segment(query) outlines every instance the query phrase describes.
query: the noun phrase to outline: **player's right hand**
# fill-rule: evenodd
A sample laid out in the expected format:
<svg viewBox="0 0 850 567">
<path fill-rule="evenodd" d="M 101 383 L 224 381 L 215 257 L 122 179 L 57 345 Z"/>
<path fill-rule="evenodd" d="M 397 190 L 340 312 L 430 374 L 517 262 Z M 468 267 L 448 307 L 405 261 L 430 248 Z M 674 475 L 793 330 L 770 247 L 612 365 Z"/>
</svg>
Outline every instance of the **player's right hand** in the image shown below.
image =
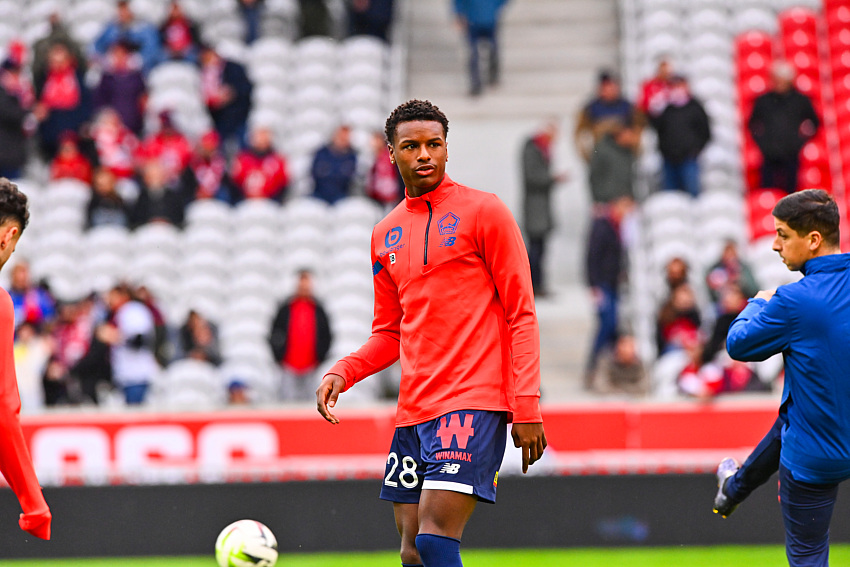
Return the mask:
<svg viewBox="0 0 850 567">
<path fill-rule="evenodd" d="M 317 402 L 317 408 L 320 414 L 329 422 L 333 424 L 339 423 L 339 421 L 329 409 L 335 406 L 339 395 L 343 390 L 345 386 L 345 381 L 340 375 L 334 374 L 327 374 L 323 379 L 319 387 L 316 392 Z"/>
</svg>

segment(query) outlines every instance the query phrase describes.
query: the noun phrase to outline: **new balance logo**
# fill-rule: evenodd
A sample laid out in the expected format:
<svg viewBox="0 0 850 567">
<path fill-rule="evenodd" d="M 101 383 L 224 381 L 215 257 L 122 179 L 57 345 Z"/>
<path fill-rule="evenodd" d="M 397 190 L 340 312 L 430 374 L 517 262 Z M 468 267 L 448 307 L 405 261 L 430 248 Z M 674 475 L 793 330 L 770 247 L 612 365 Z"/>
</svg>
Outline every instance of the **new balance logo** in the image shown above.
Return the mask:
<svg viewBox="0 0 850 567">
<path fill-rule="evenodd" d="M 461 465 L 456 463 L 447 463 L 441 468 L 440 473 L 443 473 L 455 475 L 459 472 Z"/>
<path fill-rule="evenodd" d="M 448 418 L 443 416 L 440 420 L 440 426 L 436 435 L 440 438 L 443 450 L 451 447 L 452 439 L 455 438 L 459 449 L 466 449 L 469 438 L 474 435 L 474 430 L 472 426 L 474 414 L 464 414 L 462 418 L 459 414 L 451 414 Z"/>
</svg>

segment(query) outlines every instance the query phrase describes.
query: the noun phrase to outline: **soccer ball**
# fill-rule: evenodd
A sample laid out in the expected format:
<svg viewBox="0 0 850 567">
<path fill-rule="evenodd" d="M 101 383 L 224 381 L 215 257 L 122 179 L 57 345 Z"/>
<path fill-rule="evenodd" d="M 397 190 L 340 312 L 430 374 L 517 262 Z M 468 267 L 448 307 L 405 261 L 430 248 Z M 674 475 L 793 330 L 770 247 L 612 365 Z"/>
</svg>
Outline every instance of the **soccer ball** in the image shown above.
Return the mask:
<svg viewBox="0 0 850 567">
<path fill-rule="evenodd" d="M 273 567 L 278 557 L 277 541 L 270 529 L 259 521 L 243 519 L 229 525 L 223 529 L 216 540 L 215 553 L 219 567 Z"/>
</svg>

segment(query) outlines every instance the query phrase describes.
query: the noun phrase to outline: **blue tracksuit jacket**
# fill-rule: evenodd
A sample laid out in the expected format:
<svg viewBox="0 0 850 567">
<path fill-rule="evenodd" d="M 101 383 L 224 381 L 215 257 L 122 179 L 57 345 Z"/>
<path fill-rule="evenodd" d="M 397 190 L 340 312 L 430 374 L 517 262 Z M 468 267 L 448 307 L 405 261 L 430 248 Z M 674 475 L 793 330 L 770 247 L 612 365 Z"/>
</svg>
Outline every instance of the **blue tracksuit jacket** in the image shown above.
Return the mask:
<svg viewBox="0 0 850 567">
<path fill-rule="evenodd" d="M 785 382 L 782 400 L 788 411 L 788 421 L 783 431 L 781 461 L 792 473 L 796 480 L 818 484 L 838 482 L 850 478 L 850 254 L 834 254 L 807 260 L 801 271 L 806 276 L 797 282 L 780 287 L 770 301 L 751 299 L 748 305 L 731 324 L 727 338 L 727 350 L 734 359 L 745 361 L 759 361 L 781 352 L 785 362 Z"/>
</svg>

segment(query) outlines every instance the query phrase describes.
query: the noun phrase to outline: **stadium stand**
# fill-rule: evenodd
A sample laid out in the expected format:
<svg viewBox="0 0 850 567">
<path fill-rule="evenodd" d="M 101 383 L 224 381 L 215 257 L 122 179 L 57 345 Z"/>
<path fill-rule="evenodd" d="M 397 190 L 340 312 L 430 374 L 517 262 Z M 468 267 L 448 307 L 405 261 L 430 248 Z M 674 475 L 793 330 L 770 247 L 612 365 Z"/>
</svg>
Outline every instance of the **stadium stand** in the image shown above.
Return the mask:
<svg viewBox="0 0 850 567">
<path fill-rule="evenodd" d="M 782 193 L 758 186 L 761 156 L 745 126 L 755 98 L 768 89 L 770 64 L 779 57 L 790 61 L 797 71 L 795 86 L 811 98 L 824 126 L 801 152 L 800 183 L 802 187 L 828 187 L 834 193 L 841 207 L 846 210 L 845 188 L 848 168 L 844 165 L 848 138 L 845 122 L 850 83 L 847 79 L 850 11 L 843 2 L 809 0 L 725 2 L 660 0 L 621 0 L 623 72 L 627 91 L 635 92 L 641 79 L 651 75 L 659 56 L 671 57 L 675 67 L 692 78 L 693 92 L 703 101 L 712 121 L 712 140 L 701 158 L 703 194 L 691 203 L 687 197 L 651 191 L 660 160 L 654 147 L 653 133 L 645 134 L 645 152 L 640 164 L 645 198 L 640 213 L 639 228 L 632 241 L 630 297 L 627 308 L 639 339 L 641 351 L 646 360 L 655 360 L 653 318 L 663 293 L 662 268 L 671 257 L 680 256 L 691 265 L 692 283 L 703 307 L 707 307 L 703 279 L 704 272 L 717 258 L 723 242 L 730 238 L 742 246 L 761 286 L 771 288 L 795 279 L 772 252 L 766 240 L 773 231 L 771 209 Z M 656 368 L 656 393 L 673 392 L 669 387 L 670 368 Z"/>
<path fill-rule="evenodd" d="M 283 204 L 251 199 L 234 206 L 210 198 L 188 204 L 184 230 L 156 222 L 131 231 L 121 226 L 100 227 L 85 233 L 85 210 L 91 191 L 85 183 L 67 179 L 48 182 L 44 165 L 33 159 L 19 185 L 31 198 L 32 222 L 18 255 L 31 260 L 34 279 L 48 281 L 58 301 L 75 301 L 92 292 L 102 292 L 123 279 L 148 288 L 157 300 L 171 328 L 180 326 L 191 308 L 211 319 L 219 327 L 225 363 L 219 369 L 196 361 L 177 361 L 166 368 L 152 393 L 156 405 L 216 408 L 226 403 L 227 385 L 236 380 L 256 390 L 251 397 L 257 402 L 275 400 L 274 369 L 266 339 L 276 304 L 293 288 L 295 271 L 305 267 L 315 270 L 319 292 L 330 299 L 329 313 L 338 339 L 333 355 L 347 354 L 369 329 L 372 291 L 368 247 L 371 228 L 381 215 L 381 207 L 364 197 L 351 197 L 332 207 L 306 196 L 313 192 L 309 170 L 314 150 L 326 142 L 336 125 L 344 122 L 352 126 L 352 142 L 365 163 L 369 163 L 371 133 L 381 130 L 391 102 L 395 104 L 403 70 L 399 47 L 368 36 L 298 38 L 298 3 L 292 0 L 269 0 L 259 38 L 250 45 L 243 41 L 245 29 L 234 0 L 182 1 L 186 14 L 198 23 L 202 40 L 212 44 L 222 56 L 245 64 L 254 85 L 249 125 L 270 126 L 289 166 L 289 199 Z M 0 0 L 0 52 L 13 40 L 20 39 L 29 47 L 49 32 L 48 16 L 57 13 L 86 52 L 116 9 L 109 0 L 35 1 L 25 3 Z M 146 132 L 155 129 L 160 111 L 171 110 L 177 128 L 194 142 L 213 125 L 201 96 L 201 74 L 195 63 L 165 60 L 152 68 L 147 78 Z M 158 26 L 166 16 L 167 3 L 145 0 L 132 0 L 131 8 L 137 16 Z"/>
</svg>

